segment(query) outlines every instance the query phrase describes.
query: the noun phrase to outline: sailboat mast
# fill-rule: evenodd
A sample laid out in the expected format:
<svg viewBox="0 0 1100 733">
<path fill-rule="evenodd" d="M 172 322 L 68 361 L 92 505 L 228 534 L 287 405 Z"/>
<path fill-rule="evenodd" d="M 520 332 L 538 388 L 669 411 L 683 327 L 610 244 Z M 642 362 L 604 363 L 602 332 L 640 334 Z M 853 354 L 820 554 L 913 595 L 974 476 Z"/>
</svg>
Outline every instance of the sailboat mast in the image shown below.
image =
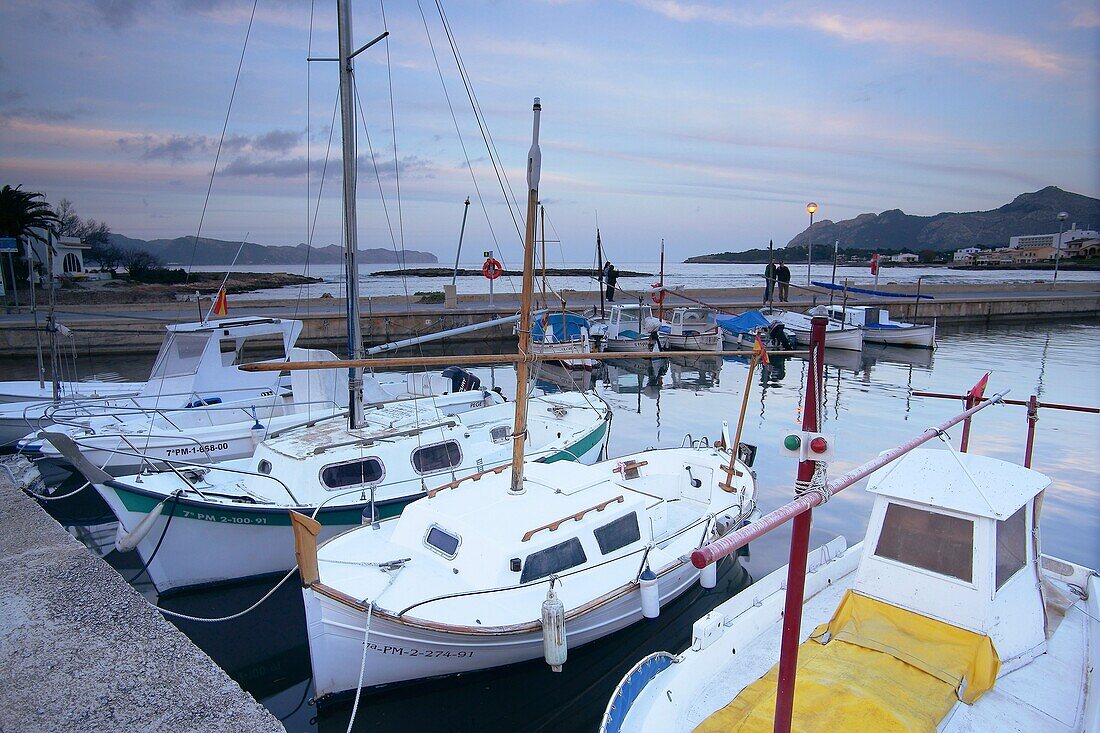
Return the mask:
<svg viewBox="0 0 1100 733">
<path fill-rule="evenodd" d="M 527 181 L 529 190 L 527 207 L 520 317 L 518 332 L 518 353 L 525 358 L 530 349 L 531 307 L 533 284 L 533 259 L 539 182 L 541 173 L 541 151 L 538 144 L 541 108 L 540 99 L 536 97 L 533 104 L 533 131 L 527 166 Z M 525 443 L 527 432 L 527 385 L 528 365 L 526 360 L 522 359 L 517 364 L 517 387 L 515 403 L 515 422 L 513 434 L 513 451 L 510 492 L 516 494 L 523 494 L 523 464 Z"/>
<path fill-rule="evenodd" d="M 604 287 L 604 264 L 602 254 L 602 247 L 599 228 L 597 225 L 596 238 L 596 243 L 599 287 L 600 307 L 600 313 L 601 317 L 605 317 Z"/>
<path fill-rule="evenodd" d="M 354 70 L 350 0 L 337 0 L 340 101 L 341 105 L 344 226 L 346 277 L 346 307 L 348 350 L 349 359 L 360 359 L 363 355 L 359 302 L 358 271 L 357 266 L 356 167 L 356 134 L 353 77 Z M 363 368 L 352 366 L 349 370 L 349 427 L 355 430 L 362 422 L 362 410 L 361 393 Z"/>
</svg>

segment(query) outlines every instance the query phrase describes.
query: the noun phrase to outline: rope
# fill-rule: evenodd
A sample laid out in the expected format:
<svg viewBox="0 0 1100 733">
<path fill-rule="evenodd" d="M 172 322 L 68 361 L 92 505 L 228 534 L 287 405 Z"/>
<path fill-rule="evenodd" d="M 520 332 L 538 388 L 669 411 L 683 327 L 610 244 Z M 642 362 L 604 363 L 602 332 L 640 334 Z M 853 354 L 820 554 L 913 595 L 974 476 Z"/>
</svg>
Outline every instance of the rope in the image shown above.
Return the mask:
<svg viewBox="0 0 1100 733">
<path fill-rule="evenodd" d="M 215 618 L 204 618 L 185 614 L 165 609 L 158 606 L 153 606 L 162 613 L 171 617 L 182 619 L 195 622 L 208 623 L 217 623 L 232 620 L 243 616 L 249 613 L 258 607 L 270 597 L 297 571 L 298 567 L 296 564 L 277 584 L 260 599 L 251 606 L 240 612 L 227 616 Z"/>
<path fill-rule="evenodd" d="M 373 613 L 374 601 L 371 601 L 368 605 L 363 642 L 363 650 L 356 692 L 352 710 L 350 715 L 346 733 L 351 733 L 361 698 L 362 682 L 364 675 L 371 621 Z"/>
<path fill-rule="evenodd" d="M 827 479 L 827 465 L 823 462 L 815 462 L 814 474 L 809 481 L 795 480 L 795 494 L 797 498 L 807 494 L 818 494 L 821 498 L 820 505 L 828 502 L 832 495 Z"/>
<path fill-rule="evenodd" d="M 26 493 L 36 499 L 42 501 L 52 501 L 59 500 L 71 497 L 82 491 L 92 484 L 90 482 L 85 482 L 81 487 L 71 492 L 61 495 L 46 495 L 33 492 L 30 488 L 25 489 Z"/>
</svg>

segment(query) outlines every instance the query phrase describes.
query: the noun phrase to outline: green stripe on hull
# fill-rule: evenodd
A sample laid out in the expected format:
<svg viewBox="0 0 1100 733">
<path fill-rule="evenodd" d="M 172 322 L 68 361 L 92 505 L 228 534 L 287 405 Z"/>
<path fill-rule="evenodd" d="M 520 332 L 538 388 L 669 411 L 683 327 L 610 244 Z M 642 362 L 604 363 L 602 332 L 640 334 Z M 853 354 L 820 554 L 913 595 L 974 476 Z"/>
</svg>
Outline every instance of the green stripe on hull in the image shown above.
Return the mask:
<svg viewBox="0 0 1100 733">
<path fill-rule="evenodd" d="M 551 463 L 562 460 L 574 461 L 580 456 L 584 455 L 601 441 L 606 432 L 608 422 L 605 420 L 600 423 L 599 427 L 587 436 L 576 443 L 567 450 L 560 451 L 542 460 L 545 463 Z"/>
<path fill-rule="evenodd" d="M 219 506 L 198 507 L 178 504 L 171 513 L 177 518 L 241 525 L 291 526 L 288 509 L 261 509 L 250 511 L 239 511 Z M 118 486 L 111 486 L 127 510 L 134 513 L 147 514 L 160 503 L 157 498 L 130 491 Z M 363 503 L 351 508 L 319 513 L 317 518 L 324 526 L 344 526 L 361 524 Z M 378 506 L 380 520 L 398 515 L 414 498 L 404 501 L 398 501 Z M 166 506 L 166 512 L 173 508 Z"/>
</svg>

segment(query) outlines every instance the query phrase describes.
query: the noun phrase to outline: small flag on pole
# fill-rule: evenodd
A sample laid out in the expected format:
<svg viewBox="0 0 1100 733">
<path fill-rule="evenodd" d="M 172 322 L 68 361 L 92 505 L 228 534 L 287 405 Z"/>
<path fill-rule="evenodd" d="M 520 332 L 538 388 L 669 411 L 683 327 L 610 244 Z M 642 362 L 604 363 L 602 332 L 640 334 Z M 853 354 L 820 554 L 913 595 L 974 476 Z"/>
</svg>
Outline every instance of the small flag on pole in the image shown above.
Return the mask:
<svg viewBox="0 0 1100 733">
<path fill-rule="evenodd" d="M 879 256 L 877 252 L 872 255 L 870 266 L 870 273 L 877 276 L 879 267 Z"/>
<path fill-rule="evenodd" d="M 228 311 L 226 294 L 224 286 L 219 289 L 213 308 L 214 315 L 218 317 L 225 317 Z"/>
<path fill-rule="evenodd" d="M 987 372 L 967 393 L 967 398 L 970 403 L 975 405 L 981 401 L 991 372 Z"/>
<path fill-rule="evenodd" d="M 768 354 L 762 341 L 758 335 L 754 335 L 754 348 L 753 346 L 754 355 L 758 357 L 764 365 L 770 365 Z"/>
</svg>

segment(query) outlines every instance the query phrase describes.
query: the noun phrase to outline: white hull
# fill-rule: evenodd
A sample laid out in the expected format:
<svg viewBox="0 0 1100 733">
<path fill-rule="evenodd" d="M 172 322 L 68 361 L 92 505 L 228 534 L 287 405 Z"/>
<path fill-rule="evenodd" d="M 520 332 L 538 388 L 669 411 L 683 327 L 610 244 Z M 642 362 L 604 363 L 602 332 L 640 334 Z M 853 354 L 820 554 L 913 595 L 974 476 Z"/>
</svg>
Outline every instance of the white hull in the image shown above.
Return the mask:
<svg viewBox="0 0 1100 733">
<path fill-rule="evenodd" d="M 372 616 L 362 687 L 374 687 L 391 683 L 493 668 L 540 658 L 544 654 L 541 628 L 512 634 L 458 635 L 397 622 L 391 618 Z M 306 588 L 303 593 L 317 697 L 358 689 L 360 685 L 359 673 L 364 651 L 365 613 Z M 591 612 L 566 621 L 566 634 L 571 649 L 613 633 L 643 619 L 639 591 L 635 587 Z M 661 606 L 680 596 L 697 579 L 699 572 L 689 562 L 680 564 L 658 579 Z M 537 605 L 532 611 L 532 617 L 538 614 Z"/>
<path fill-rule="evenodd" d="M 935 325 L 910 325 L 905 327 L 895 328 L 865 328 L 863 337 L 865 341 L 869 342 L 900 346 L 910 346 L 926 348 L 935 348 Z"/>
<path fill-rule="evenodd" d="M 650 351 L 652 343 L 648 337 L 635 339 L 625 338 L 605 339 L 603 343 L 604 351 L 615 352 L 629 352 Z"/>
<path fill-rule="evenodd" d="M 702 351 L 709 351 L 718 352 L 722 351 L 723 338 L 718 331 L 709 333 L 685 336 L 661 333 L 659 337 L 661 348 L 669 350 Z"/>
<path fill-rule="evenodd" d="M 65 381 L 61 383 L 61 392 L 63 397 L 88 398 L 112 397 L 137 394 L 145 386 L 145 382 L 114 382 L 98 381 L 76 382 Z M 37 381 L 0 381 L 0 404 L 52 400 L 53 396 L 52 382 L 47 381 L 42 388 Z"/>
<path fill-rule="evenodd" d="M 858 351 L 862 350 L 864 335 L 863 330 L 856 328 L 846 328 L 834 330 L 827 329 L 825 335 L 825 348 Z M 794 335 L 800 346 L 804 347 L 809 344 L 810 331 L 797 328 L 785 324 L 788 332 Z"/>
<path fill-rule="evenodd" d="M 567 342 L 543 343 L 531 342 L 531 351 L 537 354 L 550 355 L 566 355 L 588 353 L 589 349 L 589 342 L 575 341 Z M 571 370 L 591 370 L 595 363 L 593 359 L 574 359 L 572 360 L 563 360 L 562 365 Z"/>
</svg>

